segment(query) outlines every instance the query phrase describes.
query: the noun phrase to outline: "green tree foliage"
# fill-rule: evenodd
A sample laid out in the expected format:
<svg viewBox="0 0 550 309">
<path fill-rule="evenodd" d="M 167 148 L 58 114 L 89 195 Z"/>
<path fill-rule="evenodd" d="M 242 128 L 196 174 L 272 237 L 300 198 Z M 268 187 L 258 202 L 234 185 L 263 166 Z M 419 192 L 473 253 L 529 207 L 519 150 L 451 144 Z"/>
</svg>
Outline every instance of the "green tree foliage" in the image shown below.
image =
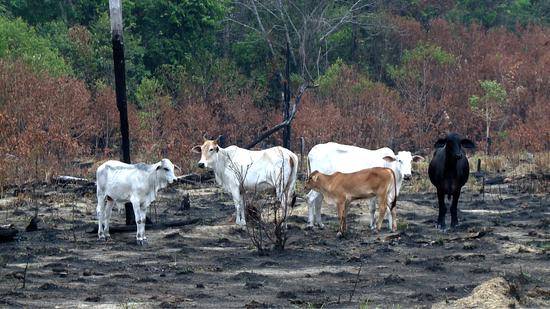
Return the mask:
<svg viewBox="0 0 550 309">
<path fill-rule="evenodd" d="M 151 78 L 144 77 L 141 82 L 136 91 L 136 100 L 138 107 L 143 108 L 147 107 L 153 104 L 158 97 L 162 91 L 162 86 L 158 80 Z"/>
<path fill-rule="evenodd" d="M 146 68 L 153 71 L 162 64 L 188 64 L 193 61 L 193 57 L 198 56 L 214 44 L 215 38 L 213 30 L 218 27 L 226 11 L 225 1 L 213 0 L 141 0 L 134 3 L 129 12 L 133 17 L 132 21 L 127 20 L 129 28 L 142 38 L 145 50 L 144 57 L 144 63 Z"/>
<path fill-rule="evenodd" d="M 103 12 L 95 22 L 90 27 L 92 43 L 90 47 L 93 53 L 92 62 L 88 64 L 97 75 L 96 79 L 106 79 L 110 84 L 114 84 L 112 49 L 109 15 L 108 12 Z M 126 76 L 128 92 L 128 96 L 132 102 L 135 98 L 135 91 L 143 77 L 147 76 L 151 73 L 145 68 L 144 60 L 146 49 L 140 36 L 131 31 L 125 31 L 124 35 Z"/>
<path fill-rule="evenodd" d="M 455 57 L 451 54 L 445 51 L 439 46 L 428 44 L 419 44 L 415 49 L 404 51 L 400 66 L 389 66 L 388 71 L 390 75 L 394 80 L 403 79 L 413 79 L 420 80 L 425 72 L 424 68 L 430 64 L 439 65 L 439 66 L 452 65 L 455 61 Z"/>
<path fill-rule="evenodd" d="M 484 94 L 480 97 L 476 95 L 472 95 L 469 99 L 470 106 L 473 111 L 485 119 L 486 139 L 486 153 L 489 154 L 490 132 L 491 123 L 497 120 L 497 118 L 502 117 L 507 100 L 507 93 L 503 86 L 499 82 L 492 80 L 484 80 L 479 82 Z"/>
<path fill-rule="evenodd" d="M 518 24 L 525 25 L 532 23 L 548 24 L 550 21 L 550 5 L 548 1 L 540 0 L 495 0 L 487 1 L 465 0 L 458 0 L 455 7 L 448 13 L 449 19 L 468 24 L 476 22 L 488 28 L 501 25 L 513 28 Z"/>
<path fill-rule="evenodd" d="M 4 17 L 0 17 L 0 58 L 15 60 L 21 60 L 31 67 L 36 72 L 47 72 L 54 76 L 59 76 L 71 74 L 71 69 L 60 55 L 55 45 L 45 38 L 37 34 L 36 30 L 28 25 L 21 19 L 10 20 Z"/>
</svg>

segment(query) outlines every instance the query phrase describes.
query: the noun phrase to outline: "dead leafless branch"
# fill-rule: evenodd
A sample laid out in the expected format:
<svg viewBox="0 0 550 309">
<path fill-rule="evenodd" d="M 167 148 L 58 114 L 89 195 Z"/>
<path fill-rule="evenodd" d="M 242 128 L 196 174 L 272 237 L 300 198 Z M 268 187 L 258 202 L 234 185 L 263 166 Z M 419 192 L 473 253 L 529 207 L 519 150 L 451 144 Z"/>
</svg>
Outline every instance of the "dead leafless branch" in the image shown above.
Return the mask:
<svg viewBox="0 0 550 309">
<path fill-rule="evenodd" d="M 284 127 L 290 125 L 293 120 L 295 116 L 302 97 L 306 90 L 308 89 L 317 87 L 317 85 L 313 85 L 309 83 L 305 83 L 300 86 L 298 93 L 295 98 L 290 111 L 289 117 L 282 122 L 269 129 L 265 131 L 258 137 L 253 141 L 243 148 L 249 149 L 253 147 L 263 140 Z"/>
</svg>

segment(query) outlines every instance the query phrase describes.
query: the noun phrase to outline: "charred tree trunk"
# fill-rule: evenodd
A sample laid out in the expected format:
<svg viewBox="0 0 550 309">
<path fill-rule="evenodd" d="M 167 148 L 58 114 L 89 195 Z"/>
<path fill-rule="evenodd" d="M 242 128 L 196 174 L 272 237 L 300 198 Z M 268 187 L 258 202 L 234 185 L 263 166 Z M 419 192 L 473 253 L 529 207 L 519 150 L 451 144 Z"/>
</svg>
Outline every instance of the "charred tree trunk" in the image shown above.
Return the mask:
<svg viewBox="0 0 550 309">
<path fill-rule="evenodd" d="M 286 49 L 286 62 L 285 75 L 285 79 L 283 83 L 284 89 L 284 100 L 283 119 L 285 120 L 289 119 L 290 115 L 290 84 L 289 86 L 290 80 L 290 50 L 289 43 L 287 40 Z M 291 124 L 290 122 L 284 127 L 283 134 L 283 147 L 291 150 Z"/>
<path fill-rule="evenodd" d="M 121 158 L 123 162 L 130 164 L 131 162 L 130 156 L 129 131 L 127 109 L 127 102 L 125 76 L 125 64 L 124 49 L 121 0 L 109 0 L 112 40 L 115 82 L 116 99 L 120 117 L 120 128 L 122 141 L 121 150 Z M 131 203 L 125 203 L 126 224 L 130 225 L 135 223 L 133 208 Z"/>
</svg>

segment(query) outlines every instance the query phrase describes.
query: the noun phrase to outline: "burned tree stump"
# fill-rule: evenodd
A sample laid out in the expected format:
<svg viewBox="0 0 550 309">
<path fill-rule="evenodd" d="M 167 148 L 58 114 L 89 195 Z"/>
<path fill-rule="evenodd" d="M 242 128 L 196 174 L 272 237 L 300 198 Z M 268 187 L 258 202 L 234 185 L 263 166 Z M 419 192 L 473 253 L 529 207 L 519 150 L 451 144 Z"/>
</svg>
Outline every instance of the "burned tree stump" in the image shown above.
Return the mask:
<svg viewBox="0 0 550 309">
<path fill-rule="evenodd" d="M 5 226 L 0 226 L 0 242 L 4 242 L 15 241 L 17 235 L 19 231 L 12 226 L 14 225 L 3 225 Z"/>
</svg>

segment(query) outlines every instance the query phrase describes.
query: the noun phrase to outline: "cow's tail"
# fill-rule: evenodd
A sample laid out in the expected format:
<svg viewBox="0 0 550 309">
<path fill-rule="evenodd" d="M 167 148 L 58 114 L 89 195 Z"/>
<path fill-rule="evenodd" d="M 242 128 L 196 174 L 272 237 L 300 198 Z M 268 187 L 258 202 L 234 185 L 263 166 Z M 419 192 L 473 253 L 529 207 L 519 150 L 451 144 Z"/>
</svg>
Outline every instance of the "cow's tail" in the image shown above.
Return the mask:
<svg viewBox="0 0 550 309">
<path fill-rule="evenodd" d="M 289 178 L 286 183 L 284 191 L 284 194 L 287 195 L 287 198 L 290 198 L 289 194 L 292 189 L 292 194 L 291 201 L 289 205 L 290 207 L 294 207 L 296 200 L 296 196 L 294 192 L 294 188 L 293 188 L 295 184 L 297 175 L 297 163 L 294 158 L 292 154 L 290 154 L 289 157 L 289 163 L 290 169 Z"/>
<path fill-rule="evenodd" d="M 393 211 L 393 210 L 396 206 L 397 198 L 397 192 L 396 177 L 395 173 L 390 167 L 389 171 L 390 170 L 392 175 L 393 181 L 394 194 L 394 198 L 391 204 L 390 210 Z"/>
</svg>

